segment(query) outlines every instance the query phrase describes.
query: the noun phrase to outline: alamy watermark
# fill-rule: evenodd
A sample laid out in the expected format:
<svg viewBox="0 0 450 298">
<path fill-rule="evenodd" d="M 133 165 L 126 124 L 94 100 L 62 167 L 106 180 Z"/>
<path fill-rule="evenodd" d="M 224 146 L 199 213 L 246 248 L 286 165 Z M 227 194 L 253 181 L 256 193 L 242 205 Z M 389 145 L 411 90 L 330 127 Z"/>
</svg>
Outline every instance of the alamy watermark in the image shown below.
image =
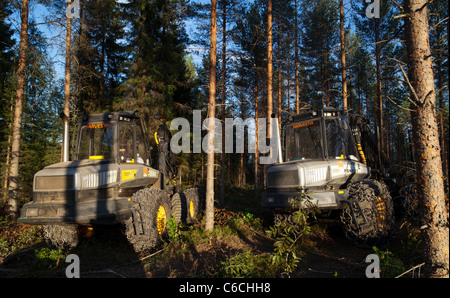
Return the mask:
<svg viewBox="0 0 450 298">
<path fill-rule="evenodd" d="M 67 3 L 69 3 L 66 10 L 66 17 L 70 19 L 75 18 L 80 18 L 80 0 L 66 0 Z"/>
<path fill-rule="evenodd" d="M 69 278 L 80 278 L 80 260 L 78 255 L 74 254 L 70 254 L 65 258 L 66 263 L 70 263 L 67 267 L 65 271 L 66 277 Z"/>
<path fill-rule="evenodd" d="M 365 0 L 366 3 L 370 3 L 367 7 L 365 12 L 367 18 L 380 18 L 380 0 Z"/>
<path fill-rule="evenodd" d="M 378 255 L 374 254 L 370 254 L 366 257 L 365 262 L 367 263 L 371 263 L 366 267 L 365 274 L 368 279 L 369 278 L 380 278 L 380 260 Z"/>
<path fill-rule="evenodd" d="M 248 118 L 244 120 L 240 118 L 226 118 L 224 124 L 224 133 L 222 130 L 222 125 L 219 119 L 215 118 L 211 119 L 207 118 L 202 122 L 200 110 L 193 110 L 192 148 L 192 152 L 196 153 L 207 152 L 222 153 L 222 134 L 225 133 L 224 153 L 244 153 L 245 147 L 245 127 L 249 130 L 255 131 L 256 121 L 254 118 Z M 271 118 L 270 125 L 271 133 L 271 137 L 267 138 L 267 118 L 258 118 L 258 153 L 269 155 L 259 157 L 259 164 L 273 164 L 280 158 L 281 149 L 278 120 L 277 118 Z M 179 130 L 172 138 L 170 142 L 171 151 L 176 154 L 181 153 L 191 153 L 191 126 L 189 122 L 186 118 L 176 118 L 171 121 L 170 128 L 172 131 Z M 256 153 L 255 138 L 249 133 L 247 133 L 247 153 Z M 214 136 L 214 147 L 210 146 L 210 138 Z M 202 140 L 202 130 L 209 130 Z M 211 131 L 209 127 L 215 127 Z"/>
<path fill-rule="evenodd" d="M 380 18 L 380 0 L 365 0 L 366 3 L 370 3 L 367 7 L 365 13 L 366 11 L 366 17 L 369 18 Z M 66 14 L 67 18 L 80 18 L 80 0 L 66 0 L 66 2 L 70 3 L 67 8 L 66 10 Z"/>
</svg>

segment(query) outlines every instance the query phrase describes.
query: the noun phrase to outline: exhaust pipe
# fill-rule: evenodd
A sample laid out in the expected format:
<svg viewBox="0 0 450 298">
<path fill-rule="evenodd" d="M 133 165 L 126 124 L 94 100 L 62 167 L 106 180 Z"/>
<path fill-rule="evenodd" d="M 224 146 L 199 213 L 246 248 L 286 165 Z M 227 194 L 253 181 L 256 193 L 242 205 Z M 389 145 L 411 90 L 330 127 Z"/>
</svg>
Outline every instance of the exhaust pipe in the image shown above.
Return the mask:
<svg viewBox="0 0 450 298">
<path fill-rule="evenodd" d="M 69 120 L 68 116 L 64 113 L 61 113 L 60 117 L 62 118 L 63 122 L 63 133 L 62 152 L 62 162 L 70 161 L 69 160 Z"/>
</svg>

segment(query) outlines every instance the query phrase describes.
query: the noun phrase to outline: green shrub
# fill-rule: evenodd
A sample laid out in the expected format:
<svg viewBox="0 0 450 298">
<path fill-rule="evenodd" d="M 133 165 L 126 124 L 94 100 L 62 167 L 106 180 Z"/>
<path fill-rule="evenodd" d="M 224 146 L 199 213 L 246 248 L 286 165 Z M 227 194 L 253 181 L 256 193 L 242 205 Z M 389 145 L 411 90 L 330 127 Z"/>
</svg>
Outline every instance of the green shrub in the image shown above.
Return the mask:
<svg viewBox="0 0 450 298">
<path fill-rule="evenodd" d="M 222 262 L 219 267 L 217 275 L 220 277 L 229 278 L 254 278 L 275 277 L 278 270 L 271 265 L 271 260 L 270 255 L 266 254 L 258 255 L 254 255 L 251 251 L 247 250 L 243 252 L 241 252 Z"/>
<path fill-rule="evenodd" d="M 380 273 L 381 277 L 389 278 L 393 278 L 399 275 L 405 271 L 406 270 L 401 260 L 392 252 L 388 250 L 384 251 L 374 246 L 373 249 L 376 255 L 379 257 L 380 261 Z"/>
<path fill-rule="evenodd" d="M 57 267 L 64 260 L 65 260 L 67 253 L 65 253 L 61 251 L 56 249 L 52 249 L 46 247 L 39 249 L 35 249 L 35 258 L 33 261 L 33 265 L 37 267 L 39 269 L 51 269 Z"/>
<path fill-rule="evenodd" d="M 0 217 L 0 258 L 8 255 L 17 251 L 41 242 L 42 242 L 42 230 L 41 226 L 31 226 L 19 224 L 14 220 L 8 217 L 9 216 Z"/>
<path fill-rule="evenodd" d="M 281 266 L 286 274 L 292 273 L 295 269 L 303 253 L 302 241 L 311 233 L 311 227 L 308 222 L 309 218 L 314 218 L 319 209 L 312 205 L 310 198 L 300 190 L 298 197 L 290 202 L 294 206 L 299 209 L 292 213 L 288 218 L 277 223 L 267 231 L 268 235 L 276 239 L 274 246 L 274 251 L 272 255 L 272 265 Z"/>
</svg>

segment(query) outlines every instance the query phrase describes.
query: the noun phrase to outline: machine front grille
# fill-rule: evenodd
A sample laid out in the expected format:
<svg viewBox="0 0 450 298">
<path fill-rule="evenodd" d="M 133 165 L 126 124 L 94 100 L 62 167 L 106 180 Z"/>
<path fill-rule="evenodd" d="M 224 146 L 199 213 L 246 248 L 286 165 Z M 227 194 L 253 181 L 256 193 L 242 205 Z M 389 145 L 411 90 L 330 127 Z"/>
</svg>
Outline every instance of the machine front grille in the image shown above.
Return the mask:
<svg viewBox="0 0 450 298">
<path fill-rule="evenodd" d="M 299 185 L 299 179 L 298 170 L 288 170 L 290 171 L 286 171 L 272 172 L 268 173 L 268 187 L 278 187 L 291 186 L 295 186 Z"/>
<path fill-rule="evenodd" d="M 45 203 L 64 203 L 62 204 L 73 202 L 74 200 L 74 191 L 72 190 L 70 191 L 48 191 L 41 192 L 43 191 L 35 192 L 33 194 L 33 201 L 36 202 L 44 204 Z"/>
<path fill-rule="evenodd" d="M 73 189 L 74 185 L 74 176 L 72 175 L 68 175 L 66 176 L 40 176 L 36 177 L 35 182 L 35 189 L 38 190 L 64 190 Z"/>
</svg>

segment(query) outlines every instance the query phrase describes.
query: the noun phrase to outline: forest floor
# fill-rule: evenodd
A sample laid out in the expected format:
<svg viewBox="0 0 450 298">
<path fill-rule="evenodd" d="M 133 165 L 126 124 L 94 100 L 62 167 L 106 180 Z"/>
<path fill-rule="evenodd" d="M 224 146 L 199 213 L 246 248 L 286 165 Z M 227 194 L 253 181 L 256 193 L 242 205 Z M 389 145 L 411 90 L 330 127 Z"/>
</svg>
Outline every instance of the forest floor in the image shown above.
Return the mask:
<svg viewBox="0 0 450 298">
<path fill-rule="evenodd" d="M 118 278 L 155 277 L 167 277 L 171 278 L 184 277 L 287 277 L 280 267 L 272 266 L 271 257 L 274 253 L 274 240 L 264 232 L 273 224 L 267 211 L 253 203 L 253 190 L 233 188 L 228 195 L 230 205 L 221 209 L 216 209 L 215 216 L 216 225 L 213 233 L 204 232 L 202 221 L 191 226 L 179 226 L 169 240 L 151 252 L 136 254 L 128 243 L 121 227 L 97 228 L 91 238 L 83 239 L 77 247 L 69 251 L 59 251 L 48 247 L 42 239 L 42 234 L 38 226 L 26 226 L 13 223 L 6 224 L 0 217 L 0 277 L 65 277 L 66 266 L 65 257 L 69 254 L 77 254 L 80 260 L 80 275 L 85 278 L 104 277 Z M 320 218 L 310 222 L 311 233 L 302 240 L 302 253 L 295 269 L 288 276 L 295 278 L 328 278 L 365 277 L 366 263 L 366 256 L 376 252 L 381 258 L 382 277 L 393 277 L 398 275 L 419 262 L 419 250 L 418 241 L 413 229 L 406 230 L 402 226 L 402 232 L 397 234 L 396 239 L 387 246 L 379 248 L 357 247 L 346 239 L 338 218 L 324 218 Z"/>
</svg>

